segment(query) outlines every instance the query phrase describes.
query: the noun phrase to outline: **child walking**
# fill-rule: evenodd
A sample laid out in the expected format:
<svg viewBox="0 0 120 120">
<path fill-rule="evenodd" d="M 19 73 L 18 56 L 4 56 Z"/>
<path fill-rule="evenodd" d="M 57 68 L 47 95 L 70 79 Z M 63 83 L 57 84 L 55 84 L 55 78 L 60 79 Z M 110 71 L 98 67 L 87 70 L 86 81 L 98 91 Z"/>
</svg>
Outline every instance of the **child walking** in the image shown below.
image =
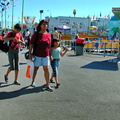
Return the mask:
<svg viewBox="0 0 120 120">
<path fill-rule="evenodd" d="M 59 81 L 58 80 L 58 69 L 60 62 L 60 57 L 62 57 L 66 54 L 67 50 L 68 49 L 63 47 L 62 49 L 60 46 L 60 41 L 58 39 L 54 39 L 52 40 L 51 51 L 51 60 L 52 74 L 50 79 L 50 83 L 54 83 L 57 82 L 56 83 L 56 87 L 54 88 L 58 88 L 60 85 Z M 53 80 L 54 77 L 55 81 L 55 82 Z"/>
</svg>

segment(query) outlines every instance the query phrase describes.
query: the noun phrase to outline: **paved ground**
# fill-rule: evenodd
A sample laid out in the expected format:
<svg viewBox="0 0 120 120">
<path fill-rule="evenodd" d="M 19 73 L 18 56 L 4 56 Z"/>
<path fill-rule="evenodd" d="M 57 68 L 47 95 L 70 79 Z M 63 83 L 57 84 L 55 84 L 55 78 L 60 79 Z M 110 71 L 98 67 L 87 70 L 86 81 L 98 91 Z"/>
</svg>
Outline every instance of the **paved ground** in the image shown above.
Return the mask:
<svg viewBox="0 0 120 120">
<path fill-rule="evenodd" d="M 59 80 L 61 84 L 60 89 L 54 89 L 55 84 L 51 84 L 54 90 L 53 92 L 43 91 L 44 83 L 45 85 L 42 68 L 40 68 L 36 79 L 36 83 L 38 87 L 34 88 L 29 87 L 31 80 L 25 77 L 26 63 L 24 56 L 25 50 L 23 50 L 20 55 L 21 59 L 20 62 L 20 71 L 19 80 L 22 85 L 20 86 L 13 85 L 13 79 L 14 73 L 12 72 L 9 77 L 9 83 L 7 84 L 4 83 L 3 75 L 4 75 L 8 66 L 7 55 L 3 53 L 0 53 L 0 111 L 0 120 L 120 120 L 120 72 L 116 63 L 108 63 L 107 60 L 116 58 L 114 57 L 102 57 L 104 56 L 86 54 L 82 56 L 75 56 L 70 50 L 65 57 L 61 58 L 61 63 L 59 71 Z"/>
</svg>

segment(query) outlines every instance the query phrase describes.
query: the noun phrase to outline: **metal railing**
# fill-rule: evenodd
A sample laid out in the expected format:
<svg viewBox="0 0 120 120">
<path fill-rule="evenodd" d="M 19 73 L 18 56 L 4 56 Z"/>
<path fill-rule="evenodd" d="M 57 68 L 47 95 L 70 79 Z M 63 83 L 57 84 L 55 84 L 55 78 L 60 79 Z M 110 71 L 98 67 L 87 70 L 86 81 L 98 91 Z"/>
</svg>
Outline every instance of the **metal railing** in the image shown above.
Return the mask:
<svg viewBox="0 0 120 120">
<path fill-rule="evenodd" d="M 94 54 L 98 54 L 106 56 L 109 55 L 117 56 L 118 50 L 118 42 L 107 42 L 93 41 L 86 41 L 84 45 L 84 53 Z M 66 46 L 72 50 L 75 50 L 76 45 L 75 40 L 61 40 L 60 42 L 60 46 Z"/>
</svg>

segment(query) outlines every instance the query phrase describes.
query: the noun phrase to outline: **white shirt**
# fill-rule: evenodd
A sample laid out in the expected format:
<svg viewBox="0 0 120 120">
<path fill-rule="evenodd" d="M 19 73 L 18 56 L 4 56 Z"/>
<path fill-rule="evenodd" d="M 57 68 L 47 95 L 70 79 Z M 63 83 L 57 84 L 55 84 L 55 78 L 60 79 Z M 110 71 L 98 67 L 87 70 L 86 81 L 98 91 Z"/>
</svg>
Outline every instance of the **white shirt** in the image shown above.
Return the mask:
<svg viewBox="0 0 120 120">
<path fill-rule="evenodd" d="M 30 34 L 30 32 L 28 31 L 27 32 L 26 30 L 25 35 L 27 38 Z"/>
</svg>

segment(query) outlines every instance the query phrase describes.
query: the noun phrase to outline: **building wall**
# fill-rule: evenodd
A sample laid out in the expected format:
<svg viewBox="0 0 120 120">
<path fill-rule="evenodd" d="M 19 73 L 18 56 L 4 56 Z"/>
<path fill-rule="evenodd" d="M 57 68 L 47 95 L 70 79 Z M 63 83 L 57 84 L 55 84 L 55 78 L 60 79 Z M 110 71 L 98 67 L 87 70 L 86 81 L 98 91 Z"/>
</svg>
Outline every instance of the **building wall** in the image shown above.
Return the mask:
<svg viewBox="0 0 120 120">
<path fill-rule="evenodd" d="M 71 27 L 71 32 L 76 33 L 83 31 L 89 31 L 89 29 L 91 22 L 91 18 L 87 18 L 75 17 L 64 17 L 61 16 L 52 18 L 46 17 L 45 19 L 49 21 L 49 28 L 50 32 L 53 31 L 54 27 L 58 27 L 60 25 L 69 25 L 67 26 Z"/>
</svg>

